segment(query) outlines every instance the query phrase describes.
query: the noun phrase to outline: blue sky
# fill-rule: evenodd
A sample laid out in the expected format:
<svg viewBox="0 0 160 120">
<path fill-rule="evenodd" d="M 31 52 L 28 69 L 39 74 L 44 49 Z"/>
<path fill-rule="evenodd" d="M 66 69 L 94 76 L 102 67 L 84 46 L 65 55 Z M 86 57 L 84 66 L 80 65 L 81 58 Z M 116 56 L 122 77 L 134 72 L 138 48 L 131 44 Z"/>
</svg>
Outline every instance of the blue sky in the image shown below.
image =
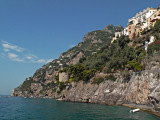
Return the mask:
<svg viewBox="0 0 160 120">
<path fill-rule="evenodd" d="M 130 18 L 138 12 L 148 7 L 152 7 L 157 8 L 160 1 L 158 0 L 0 0 L 0 94 L 10 94 L 12 89 L 16 87 L 22 83 L 27 77 L 32 76 L 35 71 L 43 65 L 52 60 L 58 58 L 61 53 L 64 52 L 73 46 L 82 41 L 83 36 L 88 32 L 102 29 L 109 24 L 126 26 L 129 18 Z"/>
</svg>

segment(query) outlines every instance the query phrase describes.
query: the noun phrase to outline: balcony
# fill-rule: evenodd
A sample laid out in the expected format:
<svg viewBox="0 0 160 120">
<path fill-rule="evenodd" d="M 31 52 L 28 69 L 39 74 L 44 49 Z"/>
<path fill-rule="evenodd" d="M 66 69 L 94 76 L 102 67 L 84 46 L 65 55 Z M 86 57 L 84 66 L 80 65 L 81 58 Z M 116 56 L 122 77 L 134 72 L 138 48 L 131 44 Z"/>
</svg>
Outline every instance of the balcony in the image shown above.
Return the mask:
<svg viewBox="0 0 160 120">
<path fill-rule="evenodd" d="M 160 17 L 158 16 L 156 17 L 155 18 L 150 21 L 153 22 L 154 22 L 160 19 Z"/>
</svg>

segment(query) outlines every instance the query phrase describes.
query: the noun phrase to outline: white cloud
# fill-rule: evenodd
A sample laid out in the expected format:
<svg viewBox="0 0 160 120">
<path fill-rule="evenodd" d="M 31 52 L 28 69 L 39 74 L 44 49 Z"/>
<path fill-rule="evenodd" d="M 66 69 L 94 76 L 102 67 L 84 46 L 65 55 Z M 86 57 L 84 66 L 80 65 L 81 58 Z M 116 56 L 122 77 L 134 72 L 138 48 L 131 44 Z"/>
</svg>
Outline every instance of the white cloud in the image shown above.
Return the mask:
<svg viewBox="0 0 160 120">
<path fill-rule="evenodd" d="M 38 58 L 36 55 L 30 54 L 28 55 L 26 55 L 25 59 L 32 60 Z"/>
<path fill-rule="evenodd" d="M 35 62 L 39 63 L 45 63 L 45 60 L 44 59 L 40 59 Z"/>
<path fill-rule="evenodd" d="M 28 56 L 25 58 L 31 60 L 33 58 L 29 56 Z"/>
<path fill-rule="evenodd" d="M 16 45 L 14 45 L 6 41 L 2 41 L 1 39 L 0 44 L 0 57 L 3 58 L 7 58 L 11 60 L 12 61 L 22 62 L 27 63 L 47 63 L 52 61 L 54 59 L 46 59 L 38 58 L 36 55 L 32 54 L 27 50 Z"/>
<path fill-rule="evenodd" d="M 12 59 L 13 58 L 17 58 L 19 56 L 13 53 L 8 53 L 8 57 Z"/>
<path fill-rule="evenodd" d="M 19 58 L 20 57 L 16 54 L 12 53 L 8 53 L 8 58 L 13 61 L 22 62 L 24 62 L 24 60 Z"/>
<path fill-rule="evenodd" d="M 24 48 L 22 48 L 16 45 L 12 45 L 12 44 L 5 41 L 2 41 L 2 46 L 4 49 L 4 51 L 7 52 L 7 51 L 5 51 L 7 49 L 9 51 L 10 50 L 14 50 L 18 52 L 23 52 L 24 50 Z"/>
</svg>

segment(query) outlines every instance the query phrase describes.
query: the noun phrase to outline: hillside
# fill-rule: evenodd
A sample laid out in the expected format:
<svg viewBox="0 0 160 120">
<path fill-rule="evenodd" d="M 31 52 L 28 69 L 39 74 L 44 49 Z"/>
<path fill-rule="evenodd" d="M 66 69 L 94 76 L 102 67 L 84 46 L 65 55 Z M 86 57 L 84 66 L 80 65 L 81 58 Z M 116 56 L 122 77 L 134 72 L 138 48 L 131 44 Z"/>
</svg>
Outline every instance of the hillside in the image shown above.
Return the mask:
<svg viewBox="0 0 160 120">
<path fill-rule="evenodd" d="M 23 84 L 13 90 L 12 94 L 13 96 L 32 97 L 49 97 L 62 100 L 68 101 L 85 102 L 105 104 L 122 104 L 126 103 L 143 104 L 148 104 L 154 107 L 159 106 L 160 97 L 160 90 L 159 92 L 160 84 L 160 72 L 159 74 L 160 66 L 160 41 L 160 21 L 158 21 L 153 28 L 149 30 L 143 31 L 141 35 L 135 36 L 133 40 L 130 40 L 128 36 L 123 35 L 118 38 L 111 45 L 110 43 L 114 32 L 120 29 L 124 29 L 120 26 L 108 25 L 105 29 L 91 32 L 87 33 L 84 37 L 81 43 L 66 52 L 61 54 L 59 58 L 49 63 L 38 70 L 37 70 L 33 76 L 26 79 Z M 66 72 L 67 77 L 60 76 Z M 154 41 L 150 42 L 151 38 L 154 38 Z M 146 46 L 146 42 L 151 43 Z"/>
<path fill-rule="evenodd" d="M 69 67 L 70 63 L 74 65 L 78 63 L 80 59 L 91 55 L 98 52 L 101 48 L 109 44 L 116 30 L 117 31 L 121 30 L 124 28 L 121 26 L 114 26 L 110 24 L 111 25 L 106 26 L 103 30 L 98 30 L 87 33 L 83 38 L 82 42 L 77 45 L 76 46 L 61 54 L 59 58 L 54 60 L 51 62 L 45 65 L 41 68 L 36 71 L 33 76 L 30 77 L 25 80 L 23 84 L 18 87 L 14 89 L 15 95 L 26 96 L 35 96 L 34 94 L 40 95 L 41 96 L 45 96 L 43 95 L 48 94 L 44 92 L 51 91 L 52 91 L 55 86 L 54 85 L 56 79 L 55 79 L 58 73 L 61 68 Z M 44 94 L 39 94 L 42 93 Z M 18 95 L 17 93 L 18 91 Z"/>
</svg>

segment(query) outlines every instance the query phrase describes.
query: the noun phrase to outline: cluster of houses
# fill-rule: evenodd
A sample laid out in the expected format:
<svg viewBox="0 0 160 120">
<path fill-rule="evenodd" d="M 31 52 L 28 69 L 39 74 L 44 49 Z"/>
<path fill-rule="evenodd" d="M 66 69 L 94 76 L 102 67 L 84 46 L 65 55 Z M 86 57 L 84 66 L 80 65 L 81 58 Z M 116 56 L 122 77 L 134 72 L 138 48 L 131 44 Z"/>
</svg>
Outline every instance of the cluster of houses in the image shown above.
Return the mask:
<svg viewBox="0 0 160 120">
<path fill-rule="evenodd" d="M 155 26 L 156 21 L 160 20 L 160 4 L 159 6 L 156 10 L 156 8 L 147 7 L 149 8 L 143 10 L 143 11 L 138 13 L 133 17 L 128 20 L 128 25 L 125 27 L 123 31 L 119 31 L 115 32 L 115 34 L 113 38 L 111 43 L 116 39 L 122 35 L 128 35 L 131 40 L 136 36 L 140 35 L 141 32 L 145 30 L 147 31 L 148 30 Z"/>
</svg>

